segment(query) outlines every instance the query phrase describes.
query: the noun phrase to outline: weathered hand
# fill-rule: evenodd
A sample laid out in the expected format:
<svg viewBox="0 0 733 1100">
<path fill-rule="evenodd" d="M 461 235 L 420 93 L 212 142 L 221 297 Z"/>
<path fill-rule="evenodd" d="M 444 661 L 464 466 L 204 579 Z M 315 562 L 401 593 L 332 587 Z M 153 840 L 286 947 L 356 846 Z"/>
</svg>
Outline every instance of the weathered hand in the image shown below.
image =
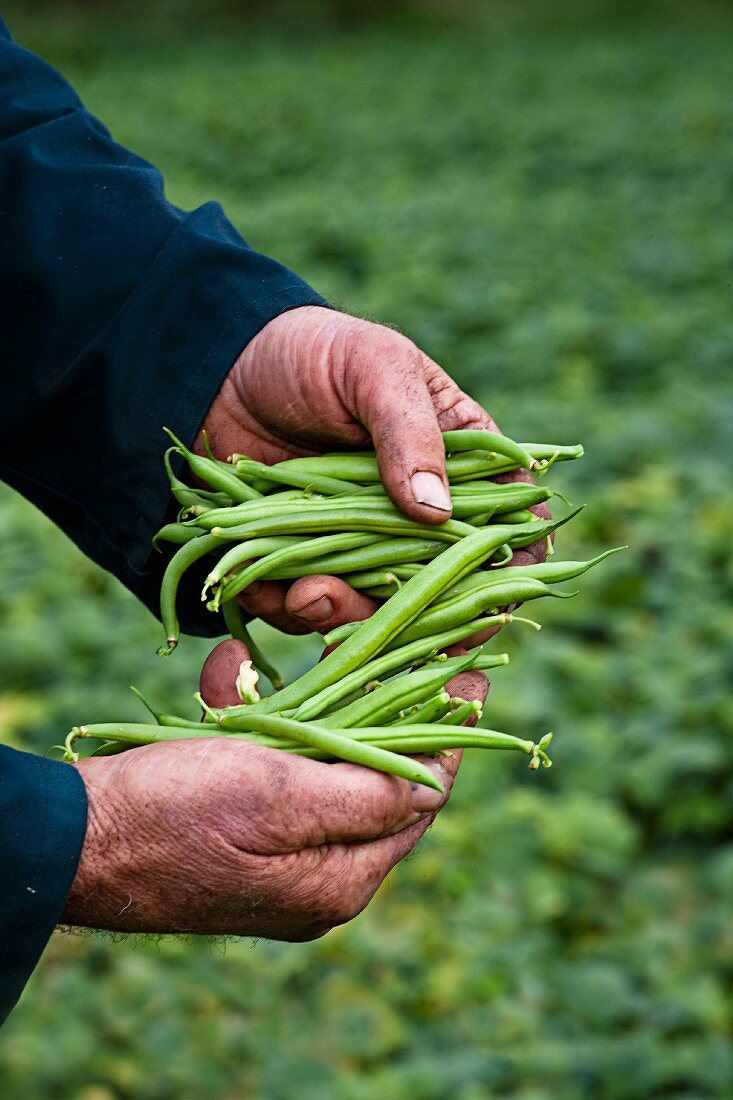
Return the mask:
<svg viewBox="0 0 733 1100">
<path fill-rule="evenodd" d="M 446 795 L 355 765 L 321 763 L 222 737 L 146 746 L 116 756 L 85 759 L 77 764 L 89 794 L 89 824 L 80 863 L 62 919 L 63 923 L 128 932 L 231 934 L 295 941 L 312 939 L 355 916 L 365 907 L 390 869 L 414 848 L 448 795 L 460 758 L 459 752 L 433 763 L 446 789 Z M 216 706 L 231 702 L 237 666 L 246 654 L 240 643 L 230 640 L 217 647 L 202 672 L 203 697 Z M 484 697 L 487 683 L 479 673 L 459 686 Z"/>
<path fill-rule="evenodd" d="M 457 386 L 450 377 L 407 338 L 388 328 L 319 306 L 292 309 L 273 320 L 251 341 L 232 368 L 203 424 L 215 453 L 222 458 L 239 451 L 268 463 L 296 456 L 373 443 L 385 487 L 395 505 L 409 517 L 425 523 L 441 523 L 451 515 L 441 431 L 465 428 L 498 429 L 488 413 Z M 377 605 L 352 589 L 337 577 L 306 577 L 290 585 L 272 581 L 258 582 L 239 596 L 247 610 L 281 629 L 296 633 L 314 630 L 325 632 L 343 623 L 367 618 Z M 518 562 L 545 555 L 542 544 L 522 552 Z M 503 480 L 527 476 L 522 471 Z"/>
</svg>

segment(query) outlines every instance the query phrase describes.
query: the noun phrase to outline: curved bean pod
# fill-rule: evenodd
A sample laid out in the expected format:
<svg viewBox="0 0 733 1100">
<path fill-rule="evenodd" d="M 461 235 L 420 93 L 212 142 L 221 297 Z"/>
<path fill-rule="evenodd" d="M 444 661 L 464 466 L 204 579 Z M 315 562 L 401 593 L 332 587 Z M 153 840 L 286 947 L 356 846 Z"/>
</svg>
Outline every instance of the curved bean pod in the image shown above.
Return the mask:
<svg viewBox="0 0 733 1100">
<path fill-rule="evenodd" d="M 520 445 L 503 435 L 486 430 L 456 430 L 444 432 L 443 437 L 446 453 L 480 450 L 484 450 L 498 455 L 502 455 L 516 462 L 520 466 L 529 470 L 538 465 L 532 455 Z"/>
<path fill-rule="evenodd" d="M 254 480 L 256 478 L 269 482 L 309 489 L 328 495 L 335 495 L 359 489 L 356 483 L 315 473 L 308 474 L 301 471 L 285 468 L 282 463 L 270 466 L 241 456 L 233 456 L 235 469 L 238 475 Z"/>
<path fill-rule="evenodd" d="M 445 715 L 450 711 L 451 697 L 447 691 L 441 691 L 418 706 L 410 708 L 410 712 L 406 713 L 391 724 L 391 728 L 412 724 L 424 724 L 444 721 Z"/>
<path fill-rule="evenodd" d="M 299 570 L 278 569 L 270 575 L 270 579 L 292 579 L 308 574 L 322 573 L 331 574 L 341 574 L 351 570 L 373 569 L 386 564 L 390 567 L 389 571 L 403 579 L 407 579 L 423 567 L 419 562 L 421 558 L 429 559 L 444 551 L 449 544 L 443 541 L 418 538 L 406 538 L 386 536 L 382 538 L 375 536 L 370 545 L 362 549 L 335 554 L 311 560 Z M 412 563 L 405 568 L 413 571 L 400 576 L 401 567 L 394 562 L 405 561 Z"/>
<path fill-rule="evenodd" d="M 260 496 L 257 492 L 238 478 L 233 470 L 227 467 L 225 463 L 219 463 L 213 459 L 195 454 L 180 441 L 167 427 L 164 430 L 180 453 L 185 459 L 193 474 L 205 482 L 215 491 L 222 491 L 235 502 L 242 502 L 254 499 Z"/>
<path fill-rule="evenodd" d="M 421 703 L 457 674 L 473 666 L 479 652 L 457 659 L 446 669 L 446 662 L 413 671 L 408 675 L 390 680 L 374 691 L 350 704 L 319 719 L 319 723 L 325 726 L 347 727 L 374 726 L 386 724 L 389 719 L 407 707 Z"/>
<path fill-rule="evenodd" d="M 448 548 L 442 555 L 428 563 L 421 572 L 409 580 L 370 618 L 364 621 L 354 635 L 282 692 L 280 707 L 302 704 L 316 693 L 346 678 L 381 650 L 447 588 L 478 565 L 506 540 L 507 527 L 498 526 L 493 529 L 474 532 Z M 531 526 L 510 528 L 519 533 Z"/>
<path fill-rule="evenodd" d="M 294 511 L 248 522 L 236 527 L 214 527 L 211 533 L 218 537 L 233 540 L 279 534 L 306 534 L 372 531 L 376 533 L 401 535 L 457 543 L 473 533 L 475 529 L 460 521 L 448 520 L 439 525 L 433 526 L 422 525 L 407 519 L 395 511 L 394 515 L 381 511 L 365 509 L 351 513 L 340 510 L 336 512 L 322 511 Z M 208 521 L 211 512 L 200 519 Z"/>
<path fill-rule="evenodd" d="M 184 572 L 194 563 L 220 547 L 220 542 L 211 535 L 200 535 L 199 537 L 181 546 L 168 563 L 161 582 L 160 599 L 160 616 L 166 635 L 166 645 L 161 645 L 157 651 L 160 656 L 169 656 L 177 646 L 180 632 L 176 606 L 178 588 Z"/>
<path fill-rule="evenodd" d="M 157 549 L 159 541 L 164 541 L 179 545 L 183 545 L 206 533 L 199 528 L 178 522 L 164 525 L 156 534 L 152 539 L 152 543 Z"/>
<path fill-rule="evenodd" d="M 250 565 L 239 570 L 225 582 L 216 594 L 211 605 L 212 609 L 218 609 L 220 601 L 229 601 L 259 577 L 267 577 L 271 569 L 281 565 L 287 565 L 311 557 L 319 552 L 324 553 L 350 550 L 365 546 L 372 540 L 370 534 L 333 534 L 305 541 L 298 539 L 297 543 L 261 557 Z M 202 595 L 203 600 L 208 587 L 217 584 L 236 565 L 247 559 L 247 553 L 240 554 L 241 544 L 235 546 L 224 555 L 216 567 L 208 574 Z"/>
</svg>

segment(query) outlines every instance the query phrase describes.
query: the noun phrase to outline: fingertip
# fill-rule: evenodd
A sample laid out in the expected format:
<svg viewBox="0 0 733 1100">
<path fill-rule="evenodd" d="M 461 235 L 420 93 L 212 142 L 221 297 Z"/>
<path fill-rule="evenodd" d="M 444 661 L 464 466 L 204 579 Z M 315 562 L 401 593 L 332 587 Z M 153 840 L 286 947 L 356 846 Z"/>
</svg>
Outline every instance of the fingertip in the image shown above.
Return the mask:
<svg viewBox="0 0 733 1100">
<path fill-rule="evenodd" d="M 470 669 L 459 674 L 448 682 L 446 689 L 452 697 L 458 697 L 468 702 L 475 701 L 483 704 L 487 697 L 490 686 L 488 678 L 481 670 Z"/>
<path fill-rule="evenodd" d="M 324 633 L 346 623 L 361 621 L 371 616 L 377 608 L 377 602 L 354 589 L 339 577 L 327 575 L 315 575 L 297 580 L 288 591 L 285 602 L 286 611 L 295 619 L 307 625 L 309 629 Z"/>
<path fill-rule="evenodd" d="M 446 513 L 446 518 L 452 513 L 452 502 L 449 487 L 447 483 L 445 471 L 439 473 L 426 470 L 419 470 L 410 477 L 410 485 L 411 493 L 416 504 L 425 506 L 438 513 Z"/>
<path fill-rule="evenodd" d="M 403 472 L 405 464 L 391 465 L 380 461 L 380 471 L 385 489 L 396 508 L 413 521 L 434 526 L 445 522 L 452 516 L 452 503 L 448 480 L 443 466 L 442 471 L 419 469 L 410 474 Z M 433 466 L 437 464 L 433 459 Z"/>
<path fill-rule="evenodd" d="M 210 707 L 221 707 L 235 705 L 240 702 L 235 683 L 241 663 L 250 657 L 245 644 L 233 637 L 221 642 L 211 651 L 203 665 L 200 677 L 200 691 L 203 698 Z"/>
<path fill-rule="evenodd" d="M 280 581 L 263 580 L 254 582 L 238 594 L 239 601 L 253 617 L 270 618 L 283 612 L 285 603 L 286 591 L 285 585 Z"/>
<path fill-rule="evenodd" d="M 295 634 L 304 634 L 312 630 L 313 626 L 307 626 L 302 622 L 294 619 L 286 610 L 287 586 L 283 581 L 262 580 L 254 583 L 239 594 L 238 599 L 253 618 L 259 618 L 270 625 L 286 633 Z"/>
</svg>

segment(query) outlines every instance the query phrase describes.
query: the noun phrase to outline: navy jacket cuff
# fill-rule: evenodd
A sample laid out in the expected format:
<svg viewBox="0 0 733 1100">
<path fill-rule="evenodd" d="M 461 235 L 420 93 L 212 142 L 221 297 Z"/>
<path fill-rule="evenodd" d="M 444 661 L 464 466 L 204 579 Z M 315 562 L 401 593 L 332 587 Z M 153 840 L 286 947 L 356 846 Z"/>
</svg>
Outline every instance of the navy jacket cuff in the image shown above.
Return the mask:
<svg viewBox="0 0 733 1100">
<path fill-rule="evenodd" d="M 0 1025 L 16 1003 L 61 916 L 78 865 L 86 830 L 87 802 L 84 784 L 78 771 L 70 765 L 0 746 L 0 878 L 4 898 L 0 907 Z"/>
</svg>

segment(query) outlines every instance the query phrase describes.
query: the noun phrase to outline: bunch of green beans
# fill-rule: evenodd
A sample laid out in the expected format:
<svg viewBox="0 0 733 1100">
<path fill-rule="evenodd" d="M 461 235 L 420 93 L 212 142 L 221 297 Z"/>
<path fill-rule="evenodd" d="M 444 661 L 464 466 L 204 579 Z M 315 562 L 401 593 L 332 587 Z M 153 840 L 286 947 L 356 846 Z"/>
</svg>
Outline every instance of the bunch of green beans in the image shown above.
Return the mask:
<svg viewBox="0 0 733 1100">
<path fill-rule="evenodd" d="M 535 515 L 535 508 L 557 495 L 544 485 L 519 479 L 499 484 L 494 477 L 521 469 L 540 477 L 556 462 L 581 458 L 583 448 L 521 443 L 489 431 L 456 431 L 443 433 L 454 515 L 439 525 L 424 525 L 408 519 L 394 507 L 382 486 L 374 452 L 353 452 L 293 459 L 268 466 L 240 454 L 225 462 L 193 453 L 169 432 L 173 445 L 164 457 L 172 492 L 181 509 L 177 521 L 160 529 L 154 543 L 174 546 L 161 586 L 161 615 L 167 642 L 158 651 L 168 656 L 178 644 L 177 594 L 184 572 L 202 562 L 208 569 L 201 596 L 211 611 L 222 609 L 228 631 L 247 645 L 254 671 L 246 661 L 242 705 L 211 709 L 197 694 L 204 713 L 201 721 L 158 712 L 144 700 L 152 722 L 79 726 L 70 733 L 65 748 L 68 759 L 77 757 L 76 742 L 90 737 L 104 742 L 95 753 L 106 754 L 143 744 L 199 737 L 228 736 L 322 760 L 348 760 L 440 789 L 434 772 L 408 753 L 433 755 L 463 747 L 506 748 L 527 754 L 532 769 L 548 765 L 549 733 L 536 742 L 462 724 L 482 717 L 480 704 L 451 693 L 451 680 L 464 671 L 502 666 L 509 658 L 474 648 L 464 657 L 446 657 L 443 650 L 485 630 L 518 621 L 538 625 L 506 610 L 543 596 L 572 596 L 552 586 L 578 577 L 615 551 L 581 562 L 552 561 L 523 566 L 510 565 L 516 550 L 545 540 L 551 554 L 550 535 L 580 510 L 550 522 Z M 251 639 L 237 596 L 256 580 L 290 580 L 319 573 L 335 574 L 381 603 L 369 619 L 333 629 L 323 640 L 335 648 L 315 666 L 288 686 Z M 199 488 L 175 474 L 171 460 L 174 452 L 185 461 Z M 262 697 L 255 685 L 261 672 L 276 690 Z"/>
</svg>

